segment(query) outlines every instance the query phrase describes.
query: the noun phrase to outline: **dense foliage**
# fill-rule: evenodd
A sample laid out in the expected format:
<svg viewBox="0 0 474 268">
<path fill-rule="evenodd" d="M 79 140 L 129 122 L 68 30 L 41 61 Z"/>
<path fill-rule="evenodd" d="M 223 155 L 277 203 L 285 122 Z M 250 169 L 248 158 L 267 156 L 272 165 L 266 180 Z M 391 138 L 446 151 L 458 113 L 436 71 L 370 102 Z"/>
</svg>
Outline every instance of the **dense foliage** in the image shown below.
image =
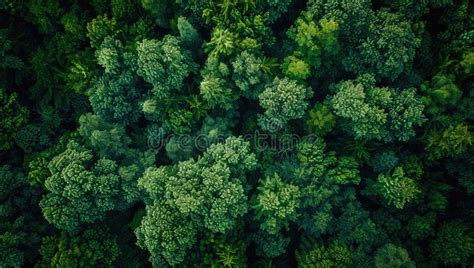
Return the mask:
<svg viewBox="0 0 474 268">
<path fill-rule="evenodd" d="M 470 0 L 88 0 L 0 0 L 0 267 L 386 267 L 470 267 L 474 266 L 474 57 L 474 6 Z"/>
</svg>

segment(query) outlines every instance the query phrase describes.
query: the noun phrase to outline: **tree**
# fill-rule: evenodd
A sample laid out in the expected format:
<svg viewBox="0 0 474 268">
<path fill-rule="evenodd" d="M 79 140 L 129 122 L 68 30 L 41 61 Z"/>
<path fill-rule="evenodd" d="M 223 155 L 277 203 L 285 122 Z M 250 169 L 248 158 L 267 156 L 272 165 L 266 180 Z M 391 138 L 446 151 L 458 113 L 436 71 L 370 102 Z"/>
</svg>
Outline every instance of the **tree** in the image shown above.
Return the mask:
<svg viewBox="0 0 474 268">
<path fill-rule="evenodd" d="M 296 251 L 296 259 L 299 267 L 350 267 L 352 263 L 352 255 L 350 249 L 344 244 L 336 240 L 326 246 L 323 244 L 311 243 L 309 239 L 307 239 L 302 242 L 301 248 Z"/>
<path fill-rule="evenodd" d="M 95 222 L 104 218 L 106 212 L 114 210 L 123 210 L 131 205 L 139 195 L 133 180 L 135 174 L 139 173 L 138 166 L 120 167 L 115 161 L 104 158 L 96 159 L 92 151 L 74 141 L 70 141 L 65 151 L 54 157 L 48 165 L 51 176 L 46 179 L 45 188 L 49 191 L 40 202 L 44 217 L 58 228 L 70 232 L 77 232 L 82 225 Z"/>
<path fill-rule="evenodd" d="M 474 238 L 468 226 L 464 222 L 453 220 L 455 221 L 446 222 L 438 228 L 435 239 L 430 243 L 432 257 L 439 262 L 445 265 L 462 265 L 467 263 L 469 258 L 474 254 Z"/>
<path fill-rule="evenodd" d="M 434 159 L 438 159 L 442 157 L 448 156 L 455 157 L 460 155 L 464 153 L 471 147 L 473 143 L 472 138 L 473 137 L 472 133 L 467 125 L 460 123 L 462 124 L 452 125 L 446 129 L 436 132 L 432 133 L 428 138 L 427 150 L 430 154 L 430 158 Z"/>
<path fill-rule="evenodd" d="M 273 82 L 266 86 L 265 90 L 259 95 L 259 103 L 265 110 L 264 114 L 259 117 L 258 122 L 262 129 L 273 132 L 285 126 L 289 120 L 302 118 L 308 106 L 307 99 L 313 94 L 310 88 L 300 84 L 293 80 L 286 78 L 280 79 L 276 77 Z"/>
<path fill-rule="evenodd" d="M 372 165 L 375 172 L 379 173 L 392 170 L 398 163 L 399 159 L 396 155 L 394 151 L 388 150 L 389 151 L 384 151 L 380 153 L 376 153 L 372 159 L 371 164 Z"/>
<path fill-rule="evenodd" d="M 196 242 L 199 234 L 203 233 L 225 233 L 235 227 L 237 220 L 247 212 L 248 208 L 246 193 L 246 181 L 245 174 L 256 168 L 256 160 L 255 155 L 249 151 L 249 143 L 240 138 L 230 137 L 223 143 L 211 145 L 203 155 L 197 160 L 192 159 L 180 162 L 174 166 L 164 166 L 157 168 L 148 168 L 139 181 L 139 188 L 147 193 L 146 204 L 147 213 L 136 231 L 139 245 L 149 251 L 151 255 L 150 261 L 155 264 L 159 264 L 165 261 L 171 265 L 179 264 L 185 259 L 186 253 Z"/>
<path fill-rule="evenodd" d="M 393 80 L 397 78 L 403 71 L 410 67 L 415 56 L 415 52 L 420 44 L 420 39 L 414 34 L 410 23 L 400 15 L 383 11 L 378 11 L 374 19 L 369 25 L 366 39 L 350 53 L 343 63 L 346 69 L 357 74 L 373 73 L 377 79 L 386 78 Z"/>
<path fill-rule="evenodd" d="M 427 112 L 431 114 L 436 114 L 444 111 L 448 108 L 455 107 L 461 98 L 462 92 L 456 84 L 453 75 L 448 75 L 441 73 L 437 73 L 432 79 L 431 83 L 425 83 L 421 85 L 421 91 L 424 95 L 422 99 L 424 103 L 427 108 Z"/>
<path fill-rule="evenodd" d="M 177 23 L 177 27 L 179 31 L 181 42 L 185 48 L 189 49 L 191 51 L 195 51 L 199 49 L 202 44 L 203 41 L 200 35 L 192 24 L 184 17 L 178 17 Z"/>
<path fill-rule="evenodd" d="M 399 209 L 402 209 L 415 198 L 420 191 L 415 181 L 405 176 L 404 171 L 402 167 L 396 167 L 391 175 L 380 174 L 377 179 L 377 181 L 374 186 L 376 193 L 382 196 L 387 203 L 394 206 Z"/>
<path fill-rule="evenodd" d="M 315 20 L 314 15 L 311 11 L 303 11 L 297 19 L 292 27 L 288 30 L 287 35 L 295 44 L 295 48 L 293 54 L 285 58 L 282 67 L 283 73 L 291 78 L 300 79 L 305 80 L 311 73 L 309 66 L 313 68 L 313 73 L 318 73 L 323 60 L 338 53 L 339 50 L 338 35 L 339 24 L 335 20 L 322 18 L 319 22 Z"/>
<path fill-rule="evenodd" d="M 307 5 L 309 10 L 313 15 L 315 20 L 318 21 L 322 19 L 338 21 L 340 32 L 340 39 L 339 43 L 346 49 L 350 49 L 352 47 L 356 47 L 365 37 L 367 33 L 367 29 L 374 17 L 374 12 L 371 8 L 371 1 L 365 0 L 346 1 L 342 0 L 310 0 Z"/>
<path fill-rule="evenodd" d="M 145 39 L 137 44 L 138 69 L 137 73 L 147 82 L 153 85 L 152 93 L 156 98 L 160 99 L 169 97 L 171 92 L 181 90 L 183 86 L 183 80 L 195 71 L 196 66 L 191 57 L 190 52 L 182 48 L 179 39 L 173 36 L 167 35 L 161 41 Z"/>
<path fill-rule="evenodd" d="M 93 48 L 97 48 L 101 45 L 105 38 L 109 36 L 113 38 L 117 36 L 119 32 L 119 28 L 114 17 L 110 19 L 105 15 L 100 15 L 87 24 L 87 36 L 90 40 L 90 43 Z"/>
<path fill-rule="evenodd" d="M 245 97 L 253 99 L 256 99 L 261 92 L 261 90 L 264 86 L 269 80 L 268 73 L 265 72 L 265 63 L 262 59 L 251 53 L 247 51 L 243 51 L 232 60 L 233 74 L 232 79 Z"/>
<path fill-rule="evenodd" d="M 126 125 L 136 122 L 140 116 L 139 111 L 139 103 L 141 99 L 141 95 L 137 87 L 135 87 L 136 77 L 132 72 L 125 72 L 117 76 L 104 76 L 99 79 L 93 88 L 89 92 L 90 97 L 89 98 L 94 112 L 105 120 L 110 122 L 119 123 Z"/>
<path fill-rule="evenodd" d="M 79 119 L 79 134 L 84 137 L 87 141 L 86 143 L 92 148 L 93 148 L 97 155 L 101 157 L 108 157 L 114 159 L 118 159 L 127 155 L 130 151 L 128 147 L 131 141 L 129 137 L 126 135 L 124 127 L 120 125 L 108 123 L 98 116 L 90 113 L 82 115 Z"/>
<path fill-rule="evenodd" d="M 332 112 L 327 101 L 322 103 L 316 103 L 313 108 L 309 110 L 308 114 L 308 118 L 306 121 L 306 126 L 309 132 L 318 134 L 323 136 L 329 133 L 335 127 L 336 121 L 336 116 Z"/>
<path fill-rule="evenodd" d="M 231 107 L 230 104 L 236 97 L 232 91 L 232 87 L 228 81 L 230 75 L 230 71 L 228 67 L 225 63 L 221 62 L 215 57 L 209 57 L 206 62 L 205 68 L 202 70 L 201 74 L 203 78 L 199 86 L 200 94 L 210 108 L 223 107 L 221 108 L 228 109 Z"/>
<path fill-rule="evenodd" d="M 385 244 L 384 246 L 378 249 L 374 258 L 375 260 L 375 267 L 379 268 L 390 267 L 408 268 L 412 268 L 416 267 L 414 262 L 410 258 L 408 252 L 404 248 L 397 246 L 393 244 Z"/>
<path fill-rule="evenodd" d="M 38 201 L 41 197 L 41 193 L 36 189 L 29 186 L 25 175 L 18 170 L 9 165 L 4 165 L 0 167 L 0 244 L 1 255 L 0 256 L 0 266 L 5 267 L 19 267 L 30 264 L 28 263 L 37 256 L 37 248 L 39 244 L 39 240 L 40 230 L 45 228 L 44 222 L 41 218 L 36 216 L 38 209 L 37 205 Z"/>
<path fill-rule="evenodd" d="M 101 227 L 97 227 L 93 229 L 88 229 L 78 236 L 71 236 L 64 232 L 59 235 L 44 237 L 42 243 L 40 250 L 42 258 L 37 267 L 89 267 L 96 266 L 107 267 L 114 267 L 114 263 L 121 253 L 119 246 L 115 238 L 110 234 L 106 228 Z"/>
<path fill-rule="evenodd" d="M 29 114 L 28 110 L 23 106 L 19 104 L 18 99 L 18 95 L 15 93 L 8 94 L 3 88 L 0 88 L 0 150 L 7 150 L 11 148 L 14 143 L 14 136 L 17 131 L 27 122 Z"/>
<path fill-rule="evenodd" d="M 382 140 L 389 142 L 394 140 L 407 141 L 415 135 L 414 127 L 423 123 L 425 119 L 422 112 L 424 107 L 415 93 L 415 89 L 411 88 L 400 91 L 385 87 L 381 88 L 375 87 L 375 78 L 371 75 L 362 75 L 358 79 L 345 81 L 335 85 L 335 94 L 331 99 L 332 107 L 336 115 L 342 117 L 345 125 L 350 133 L 354 135 L 356 139 L 373 139 Z"/>
<path fill-rule="evenodd" d="M 276 234 L 283 227 L 288 230 L 289 223 L 295 221 L 299 215 L 298 211 L 301 191 L 297 186 L 283 182 L 277 173 L 259 181 L 258 192 L 255 198 L 253 207 L 255 210 L 255 219 L 263 221 L 259 228 L 271 234 Z"/>
</svg>

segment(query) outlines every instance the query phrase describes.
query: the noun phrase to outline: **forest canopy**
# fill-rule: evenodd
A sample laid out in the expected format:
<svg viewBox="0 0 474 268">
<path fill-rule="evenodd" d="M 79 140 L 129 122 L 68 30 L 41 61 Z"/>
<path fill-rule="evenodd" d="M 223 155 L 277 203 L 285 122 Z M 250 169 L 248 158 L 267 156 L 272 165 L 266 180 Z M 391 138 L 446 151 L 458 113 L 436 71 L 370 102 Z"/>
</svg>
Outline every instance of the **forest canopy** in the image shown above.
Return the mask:
<svg viewBox="0 0 474 268">
<path fill-rule="evenodd" d="M 93 0 L 0 0 L 0 267 L 392 267 L 474 267 L 474 39 L 474 6 L 467 0 Z"/>
</svg>

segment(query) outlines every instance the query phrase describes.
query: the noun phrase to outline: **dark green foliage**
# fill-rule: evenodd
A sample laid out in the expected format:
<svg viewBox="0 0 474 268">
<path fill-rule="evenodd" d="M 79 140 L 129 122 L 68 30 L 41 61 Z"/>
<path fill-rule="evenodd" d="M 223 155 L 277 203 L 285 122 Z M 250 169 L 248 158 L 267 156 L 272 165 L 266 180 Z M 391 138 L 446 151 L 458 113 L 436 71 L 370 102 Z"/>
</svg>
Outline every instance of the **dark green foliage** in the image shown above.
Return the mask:
<svg viewBox="0 0 474 268">
<path fill-rule="evenodd" d="M 357 50 L 352 52 L 349 57 L 345 59 L 344 64 L 347 69 L 358 74 L 369 73 L 373 73 L 376 78 L 387 78 L 393 80 L 397 77 L 410 66 L 414 58 L 416 49 L 420 44 L 420 40 L 416 37 L 411 28 L 410 22 L 405 20 L 402 16 L 384 11 L 379 11 L 369 25 L 366 39 L 360 44 Z"/>
<path fill-rule="evenodd" d="M 43 238 L 40 250 L 42 258 L 37 267 L 114 267 L 114 262 L 121 253 L 115 238 L 107 233 L 107 228 L 85 229 L 81 235 L 72 237 L 63 232 L 57 236 L 50 236 Z"/>
<path fill-rule="evenodd" d="M 2 88 L 0 88 L 0 129 L 0 150 L 7 150 L 11 148 L 14 142 L 14 137 L 17 131 L 27 122 L 28 118 L 28 111 L 25 107 L 21 106 L 18 102 L 16 93 L 9 94 Z"/>
<path fill-rule="evenodd" d="M 472 232 L 466 224 L 460 221 L 452 221 L 444 224 L 437 230 L 436 237 L 431 243 L 432 258 L 445 265 L 460 265 L 467 264 L 469 259 L 474 253 L 474 238 Z"/>
<path fill-rule="evenodd" d="M 137 121 L 139 116 L 138 103 L 140 95 L 136 88 L 134 86 L 135 79 L 134 75 L 128 72 L 126 72 L 115 78 L 112 78 L 105 76 L 98 81 L 89 94 L 92 107 L 95 113 L 106 120 L 113 122 L 119 122 L 123 124 L 129 124 Z"/>
<path fill-rule="evenodd" d="M 0 267 L 472 267 L 474 263 L 474 209 L 471 202 L 474 194 L 474 43 L 473 2 L 468 0 L 125 0 L 0 0 L 0 231 Z"/>
<path fill-rule="evenodd" d="M 0 167 L 0 248 L 1 253 L 0 257 L 0 266 L 5 267 L 21 267 L 36 257 L 40 239 L 39 235 L 44 227 L 44 223 L 40 218 L 36 217 L 38 210 L 37 204 L 40 198 L 40 193 L 35 189 L 29 187 L 26 176 L 9 166 L 5 165 Z"/>
</svg>

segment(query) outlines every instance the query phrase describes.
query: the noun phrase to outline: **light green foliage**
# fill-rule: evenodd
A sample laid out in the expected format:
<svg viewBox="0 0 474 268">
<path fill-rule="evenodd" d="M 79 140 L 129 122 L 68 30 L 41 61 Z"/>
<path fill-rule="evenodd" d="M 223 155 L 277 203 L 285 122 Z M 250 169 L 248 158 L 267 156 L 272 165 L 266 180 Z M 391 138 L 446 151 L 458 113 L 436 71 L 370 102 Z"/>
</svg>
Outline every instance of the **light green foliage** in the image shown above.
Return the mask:
<svg viewBox="0 0 474 268">
<path fill-rule="evenodd" d="M 306 109 L 307 109 L 308 105 L 307 99 L 312 96 L 312 91 L 310 88 L 300 84 L 294 80 L 291 80 L 287 78 L 279 79 L 277 76 L 272 83 L 266 86 L 265 90 L 259 95 L 259 102 L 265 111 L 263 115 L 260 116 L 258 120 L 259 124 L 264 130 L 273 132 L 285 126 L 289 120 L 302 118 Z"/>
<path fill-rule="evenodd" d="M 93 85 L 99 75 L 99 68 L 97 68 L 94 53 L 89 49 L 81 52 L 71 57 L 68 68 L 67 73 L 65 73 L 63 78 L 66 82 L 66 87 L 70 90 L 77 93 L 81 94 L 85 94 Z"/>
<path fill-rule="evenodd" d="M 393 206 L 399 209 L 402 209 L 414 199 L 420 191 L 416 183 L 413 179 L 406 177 L 402 167 L 396 167 L 391 175 L 380 174 L 377 179 L 375 186 L 375 190 L 388 204 Z"/>
<path fill-rule="evenodd" d="M 108 233 L 107 229 L 98 227 L 100 228 L 88 229 L 78 236 L 71 236 L 65 233 L 57 236 L 50 236 L 43 238 L 40 251 L 42 258 L 38 265 L 39 268 L 48 267 L 115 267 L 114 263 L 121 253 L 115 238 Z"/>
<path fill-rule="evenodd" d="M 317 177 L 321 177 L 324 173 L 329 165 L 335 163 L 335 156 L 327 157 L 325 151 L 326 145 L 323 139 L 317 139 L 313 142 L 303 142 L 298 144 L 297 149 L 297 157 L 302 167 L 312 176 Z"/>
<path fill-rule="evenodd" d="M 386 244 L 378 249 L 374 258 L 375 260 L 375 267 L 380 268 L 412 268 L 416 267 L 414 262 L 410 258 L 409 254 L 404 248 L 397 246 L 393 244 Z"/>
<path fill-rule="evenodd" d="M 301 248 L 296 251 L 296 260 L 299 267 L 303 267 L 307 268 L 312 267 L 318 268 L 333 267 L 350 267 L 352 263 L 352 254 L 349 248 L 344 244 L 336 240 L 328 245 L 326 246 L 322 244 L 313 243 L 309 240 L 303 240 Z"/>
<path fill-rule="evenodd" d="M 11 148 L 14 142 L 14 136 L 17 131 L 27 122 L 29 113 L 27 109 L 23 106 L 19 104 L 18 99 L 18 95 L 15 93 L 8 94 L 3 88 L 0 88 L 0 150 L 7 150 Z"/>
<path fill-rule="evenodd" d="M 284 74 L 290 78 L 295 79 L 299 79 L 304 80 L 309 77 L 311 73 L 310 66 L 309 64 L 293 55 L 285 58 L 283 63 L 282 66 L 282 70 Z"/>
<path fill-rule="evenodd" d="M 458 103 L 462 96 L 462 92 L 455 83 L 453 75 L 446 75 L 442 73 L 439 73 L 433 77 L 430 84 L 424 83 L 426 84 L 421 85 L 421 92 L 424 94 L 423 99 L 424 104 L 428 107 L 427 111 L 430 113 L 435 114 L 441 111 L 444 111 L 445 108 L 452 108 Z"/>
<path fill-rule="evenodd" d="M 338 37 L 338 32 L 339 26 L 337 22 L 332 19 L 322 19 L 318 22 L 314 17 L 313 13 L 309 11 L 303 11 L 294 24 L 288 31 L 287 35 L 295 44 L 295 50 L 292 55 L 285 58 L 282 68 L 284 73 L 290 77 L 305 80 L 311 73 L 309 65 L 317 72 L 322 63 L 323 58 L 337 54 L 339 50 Z"/>
<path fill-rule="evenodd" d="M 192 126 L 193 121 L 191 120 L 193 116 L 192 112 L 186 109 L 175 109 L 177 110 L 171 112 L 169 115 L 169 121 L 168 121 L 171 131 L 176 134 L 186 134 L 191 132 Z"/>
<path fill-rule="evenodd" d="M 153 85 L 152 94 L 159 99 L 169 97 L 170 93 L 174 91 L 180 91 L 183 86 L 183 81 L 190 73 L 194 72 L 196 66 L 191 57 L 190 52 L 182 48 L 179 39 L 173 36 L 167 35 L 161 40 L 150 40 L 146 39 L 137 44 L 138 68 L 138 73 L 144 80 Z"/>
<path fill-rule="evenodd" d="M 271 29 L 269 23 L 271 18 L 269 12 L 273 13 L 271 7 L 265 6 L 265 1 L 258 2 L 249 0 L 243 1 L 223 1 L 217 4 L 211 2 L 205 3 L 202 12 L 202 18 L 209 24 L 215 24 L 211 33 L 211 40 L 206 45 L 206 52 L 210 52 L 210 56 L 228 56 L 234 54 L 238 49 L 242 51 L 247 50 L 254 50 L 269 46 L 274 43 L 274 37 L 271 33 Z"/>
<path fill-rule="evenodd" d="M 306 121 L 306 126 L 310 133 L 315 133 L 315 134 L 323 136 L 331 132 L 334 127 L 336 123 L 336 116 L 332 112 L 329 107 L 329 103 L 325 102 L 315 104 L 313 108 L 309 110 L 308 114 L 308 118 Z"/>
<path fill-rule="evenodd" d="M 298 185 L 302 191 L 300 216 L 297 222 L 302 229 L 315 237 L 330 233 L 338 236 L 340 240 L 349 243 L 359 243 L 369 248 L 373 243 L 375 230 L 373 224 L 368 218 L 368 213 L 355 201 L 355 191 L 349 184 L 359 184 L 361 179 L 359 173 L 358 164 L 353 157 L 346 156 L 336 157 L 335 151 L 325 151 L 326 143 L 320 138 L 299 143 L 297 147 L 297 158 L 300 166 L 294 170 L 292 182 Z"/>
<path fill-rule="evenodd" d="M 232 85 L 228 81 L 230 75 L 230 71 L 228 65 L 222 62 L 216 57 L 208 57 L 205 66 L 201 72 L 202 80 L 199 84 L 200 94 L 210 108 L 220 107 L 226 109 L 226 110 L 230 109 L 232 100 L 234 100 L 236 96 L 232 93 Z"/>
<path fill-rule="evenodd" d="M 200 159 L 179 162 L 176 166 L 172 166 L 148 169 L 139 181 L 139 187 L 148 194 L 147 203 L 147 214 L 143 219 L 141 225 L 136 231 L 139 241 L 139 245 L 149 250 L 152 263 L 160 263 L 163 259 L 171 265 L 181 263 L 184 259 L 187 251 L 195 244 L 198 234 L 202 232 L 215 233 L 225 233 L 235 226 L 236 222 L 247 210 L 247 199 L 245 193 L 245 173 L 256 168 L 256 158 L 249 150 L 249 143 L 245 142 L 240 138 L 230 137 L 223 143 L 211 145 Z"/>
<path fill-rule="evenodd" d="M 135 194 L 127 187 L 135 187 L 127 182 L 126 178 L 122 178 L 116 162 L 105 158 L 95 160 L 93 152 L 73 141 L 69 141 L 66 150 L 52 159 L 48 166 L 51 176 L 46 179 L 45 186 L 48 192 L 41 201 L 40 204 L 46 219 L 60 229 L 68 231 L 77 231 L 82 224 L 91 223 L 104 218 L 106 212 L 113 210 L 126 208 L 129 204 L 127 200 L 130 194 Z"/>
<path fill-rule="evenodd" d="M 373 75 L 364 75 L 355 80 L 350 80 L 339 83 L 335 87 L 336 93 L 331 100 L 332 107 L 337 115 L 343 118 L 348 129 L 354 135 L 356 139 L 373 139 L 382 140 L 389 142 L 394 140 L 407 141 L 415 135 L 414 127 L 420 125 L 424 122 L 423 109 L 424 107 L 420 99 L 416 96 L 415 89 L 411 88 L 400 91 L 386 87 L 380 88 L 375 86 L 375 81 Z"/>
<path fill-rule="evenodd" d="M 232 54 L 237 45 L 237 34 L 233 33 L 226 29 L 220 28 L 222 27 L 217 27 L 212 31 L 211 36 L 211 40 L 205 43 L 206 52 L 210 52 L 208 56 L 218 58 L 221 56 L 227 56 Z"/>
<path fill-rule="evenodd" d="M 455 125 L 452 125 L 445 129 L 438 132 L 432 133 L 428 138 L 427 150 L 428 150 L 431 159 L 437 159 L 448 156 L 455 157 L 460 155 L 467 151 L 471 147 L 473 143 L 473 134 L 469 129 L 468 125 L 464 124 L 459 124 Z"/>
<path fill-rule="evenodd" d="M 263 89 L 264 85 L 269 81 L 269 77 L 265 72 L 265 68 L 263 60 L 251 53 L 247 51 L 243 51 L 232 61 L 233 73 L 232 78 L 236 85 L 241 91 L 243 96 L 248 97 L 246 98 L 256 99 Z"/>
<path fill-rule="evenodd" d="M 288 230 L 289 223 L 295 221 L 299 215 L 297 211 L 299 207 L 300 190 L 297 186 L 283 182 L 277 173 L 272 176 L 267 177 L 259 182 L 259 186 L 257 188 L 258 192 L 255 198 L 255 203 L 252 207 L 256 210 L 255 218 L 262 221 L 260 228 L 268 233 L 274 235 L 283 227 Z"/>
<path fill-rule="evenodd" d="M 373 21 L 368 28 L 367 39 L 362 42 L 358 49 L 344 61 L 345 68 L 358 74 L 369 73 L 373 73 L 377 79 L 382 78 L 387 78 L 393 80 L 399 76 L 412 62 L 414 58 L 416 49 L 420 46 L 420 39 L 416 37 L 412 30 L 409 22 L 399 15 L 383 11 L 379 11 Z"/>
<path fill-rule="evenodd" d="M 359 173 L 359 165 L 357 161 L 353 157 L 349 156 L 342 156 L 338 158 L 338 161 L 335 167 L 329 171 L 327 175 L 337 183 L 340 184 L 349 184 L 347 183 L 359 184 L 361 179 Z"/>
<path fill-rule="evenodd" d="M 66 133 L 62 136 L 59 139 L 54 146 L 50 147 L 47 149 L 38 153 L 34 154 L 28 164 L 28 179 L 30 184 L 35 186 L 39 185 L 43 186 L 45 181 L 51 174 L 48 168 L 48 165 L 52 158 L 66 150 L 67 143 L 71 140 L 76 139 L 78 135 L 76 131 L 72 133 Z"/>
<path fill-rule="evenodd" d="M 103 67 L 106 74 L 118 74 L 120 71 L 123 63 L 121 62 L 122 58 L 122 54 L 124 49 L 122 43 L 118 40 L 114 39 L 108 35 L 104 39 L 96 53 L 97 62 Z"/>
<path fill-rule="evenodd" d="M 474 253 L 474 237 L 472 232 L 466 224 L 460 221 L 450 221 L 440 226 L 436 233 L 436 238 L 430 243 L 432 257 L 443 265 L 450 266 L 461 266 L 467 264 L 469 259 Z"/>
<path fill-rule="evenodd" d="M 118 26 L 114 17 L 110 19 L 105 15 L 100 15 L 87 24 L 87 36 L 90 40 L 90 43 L 93 48 L 99 48 L 102 43 L 107 36 L 113 38 L 117 36 L 119 32 Z"/>
<path fill-rule="evenodd" d="M 324 19 L 328 20 L 332 19 L 338 22 L 340 26 L 340 34 L 342 38 L 341 45 L 346 46 L 352 46 L 363 38 L 366 34 L 366 30 L 370 21 L 374 18 L 374 12 L 371 8 L 371 2 L 368 0 L 356 0 L 352 1 L 338 0 L 310 0 L 308 3 L 308 9 L 313 15 L 316 20 Z"/>
<path fill-rule="evenodd" d="M 185 48 L 186 48 L 192 51 L 196 51 L 201 45 L 203 41 L 199 34 L 192 24 L 184 17 L 178 17 L 177 23 L 177 27 L 179 31 L 181 42 Z"/>
</svg>

